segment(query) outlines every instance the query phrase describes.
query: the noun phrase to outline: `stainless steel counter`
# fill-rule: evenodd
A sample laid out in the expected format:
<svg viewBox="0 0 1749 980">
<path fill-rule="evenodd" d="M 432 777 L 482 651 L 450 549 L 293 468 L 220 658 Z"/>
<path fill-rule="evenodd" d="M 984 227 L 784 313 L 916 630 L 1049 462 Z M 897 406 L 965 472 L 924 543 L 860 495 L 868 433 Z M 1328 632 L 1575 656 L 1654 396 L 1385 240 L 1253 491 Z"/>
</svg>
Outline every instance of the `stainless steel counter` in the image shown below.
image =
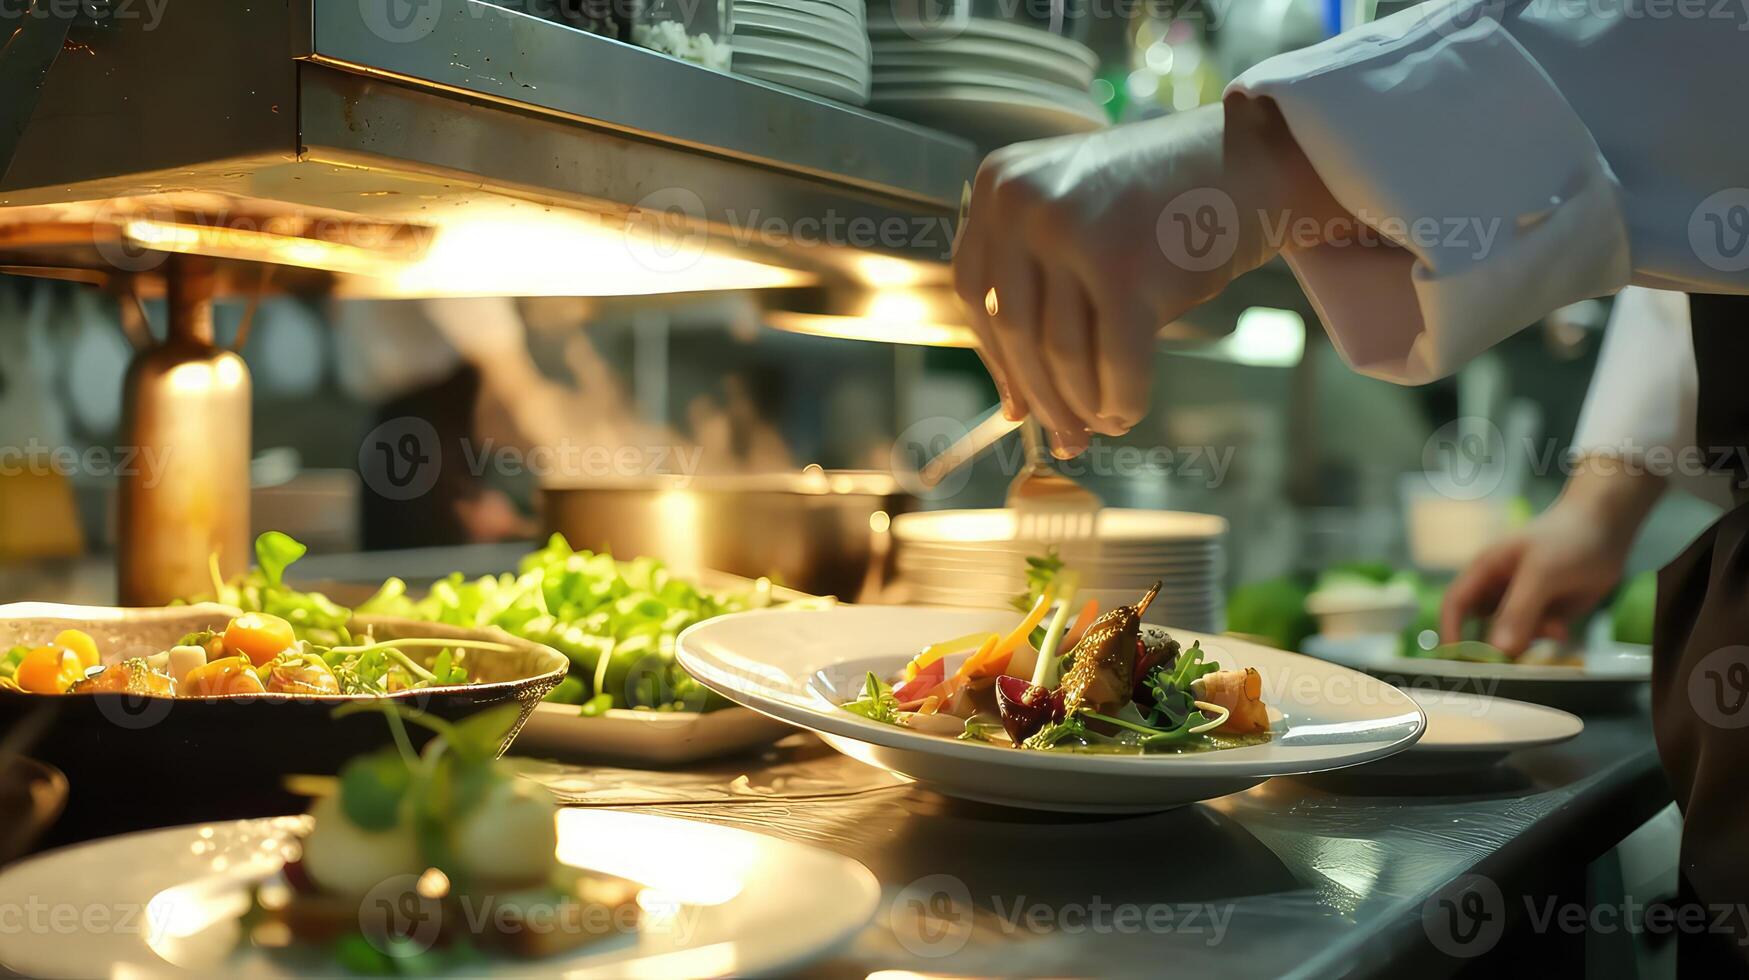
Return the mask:
<svg viewBox="0 0 1749 980">
<path fill-rule="evenodd" d="M 1669 803 L 1645 714 L 1589 719 L 1585 733 L 1566 745 L 1525 753 L 1479 776 L 1410 780 L 1341 776 L 1274 780 L 1248 792 L 1162 814 L 1117 819 L 1021 811 L 953 800 L 915 786 L 885 787 L 863 766 L 801 735 L 761 760 L 731 760 L 677 774 L 643 774 L 686 802 L 638 808 L 749 829 L 832 849 L 865 863 L 884 884 L 878 917 L 847 948 L 807 972 L 824 977 L 863 977 L 882 970 L 941 975 L 1316 977 L 1347 976 L 1441 976 L 1503 960 L 1568 962 L 1593 938 L 1580 933 L 1522 935 L 1548 902 L 1585 902 L 1585 868 Z M 609 802 L 633 793 L 641 777 L 620 770 L 553 767 L 542 778 L 577 797 Z M 1453 921 L 1450 910 L 1468 908 L 1458 890 L 1479 884 L 1480 916 Z M 848 795 L 820 796 L 837 784 Z"/>
<path fill-rule="evenodd" d="M 1570 966 L 1598 936 L 1556 931 L 1523 938 L 1548 901 L 1585 903 L 1585 868 L 1670 802 L 1644 709 L 1628 715 L 1590 717 L 1584 734 L 1564 745 L 1522 753 L 1480 775 L 1374 779 L 1355 773 L 1270 781 L 1254 790 L 1171 812 L 1139 817 L 1090 817 L 1022 811 L 956 801 L 885 777 L 798 734 L 763 756 L 727 760 L 670 773 L 558 764 L 536 766 L 538 776 L 571 800 L 600 806 L 656 799 L 638 808 L 750 829 L 829 848 L 864 862 L 880 879 L 885 892 L 877 917 L 848 947 L 810 969 L 811 975 L 859 977 L 886 970 L 955 975 L 1250 976 L 1444 976 L 1510 959 L 1516 970 L 1539 957 Z M 299 565 L 303 578 L 372 582 L 391 572 L 412 579 L 507 569 L 524 548 L 507 546 L 313 559 Z M 67 571 L 32 592 L 91 579 Z"/>
</svg>

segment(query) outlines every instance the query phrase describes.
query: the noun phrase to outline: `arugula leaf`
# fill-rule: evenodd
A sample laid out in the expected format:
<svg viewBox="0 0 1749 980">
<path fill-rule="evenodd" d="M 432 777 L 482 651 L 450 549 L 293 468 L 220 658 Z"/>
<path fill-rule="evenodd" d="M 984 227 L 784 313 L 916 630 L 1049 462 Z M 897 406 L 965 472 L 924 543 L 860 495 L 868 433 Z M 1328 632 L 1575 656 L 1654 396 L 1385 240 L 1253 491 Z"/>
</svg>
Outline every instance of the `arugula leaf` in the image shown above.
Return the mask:
<svg viewBox="0 0 1749 980">
<path fill-rule="evenodd" d="M 986 742 L 991 742 L 991 732 L 999 729 L 1000 725 L 994 725 L 975 715 L 966 719 L 962 733 L 957 736 L 958 740 Z"/>
<path fill-rule="evenodd" d="M 1062 721 L 1046 724 L 1021 744 L 1023 748 L 1036 750 L 1051 749 L 1066 741 L 1076 741 L 1083 744 L 1090 744 L 1101 738 L 1088 730 L 1079 714 L 1068 716 Z"/>
<path fill-rule="evenodd" d="M 890 687 L 879 680 L 875 673 L 871 671 L 866 676 L 863 696 L 857 700 L 841 704 L 840 707 L 849 712 L 873 721 L 896 725 L 899 723 L 897 701 Z"/>
</svg>

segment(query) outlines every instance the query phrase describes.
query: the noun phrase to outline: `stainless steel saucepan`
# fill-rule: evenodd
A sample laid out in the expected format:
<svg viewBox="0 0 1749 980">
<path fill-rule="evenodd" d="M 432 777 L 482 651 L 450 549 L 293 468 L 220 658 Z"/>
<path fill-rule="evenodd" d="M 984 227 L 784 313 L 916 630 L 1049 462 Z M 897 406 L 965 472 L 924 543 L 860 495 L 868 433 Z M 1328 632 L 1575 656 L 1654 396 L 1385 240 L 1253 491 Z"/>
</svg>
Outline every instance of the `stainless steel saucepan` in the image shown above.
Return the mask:
<svg viewBox="0 0 1749 980">
<path fill-rule="evenodd" d="M 663 559 L 677 571 L 694 574 L 711 568 L 749 577 L 764 577 L 803 592 L 855 600 L 872 596 L 884 581 L 889 549 L 888 525 L 892 516 L 913 509 L 915 502 L 891 475 L 867 471 L 828 471 L 813 467 L 794 474 L 647 477 L 553 481 L 542 487 L 543 516 L 549 530 L 561 532 L 573 546 L 625 556 L 649 555 Z"/>
</svg>

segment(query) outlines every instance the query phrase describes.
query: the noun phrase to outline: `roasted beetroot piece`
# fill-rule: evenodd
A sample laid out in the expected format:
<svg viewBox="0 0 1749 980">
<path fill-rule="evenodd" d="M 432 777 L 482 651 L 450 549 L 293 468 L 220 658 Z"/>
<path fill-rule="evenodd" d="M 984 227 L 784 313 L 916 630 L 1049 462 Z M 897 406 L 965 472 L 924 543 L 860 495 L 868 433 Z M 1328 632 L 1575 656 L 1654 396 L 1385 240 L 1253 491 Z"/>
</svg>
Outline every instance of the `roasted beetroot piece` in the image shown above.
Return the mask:
<svg viewBox="0 0 1749 980">
<path fill-rule="evenodd" d="M 1005 730 L 1016 746 L 1048 723 L 1063 718 L 1063 703 L 1060 695 L 1030 683 L 1027 679 L 1007 676 L 997 678 L 995 686 L 997 709 Z"/>
</svg>

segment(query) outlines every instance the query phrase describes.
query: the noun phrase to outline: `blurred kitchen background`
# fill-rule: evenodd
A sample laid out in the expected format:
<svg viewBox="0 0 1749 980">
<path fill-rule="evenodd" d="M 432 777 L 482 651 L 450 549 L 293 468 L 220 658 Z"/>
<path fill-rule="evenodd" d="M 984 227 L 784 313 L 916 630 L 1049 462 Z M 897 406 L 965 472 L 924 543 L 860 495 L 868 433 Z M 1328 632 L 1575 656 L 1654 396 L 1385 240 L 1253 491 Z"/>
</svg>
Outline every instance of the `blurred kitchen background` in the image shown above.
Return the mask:
<svg viewBox="0 0 1749 980">
<path fill-rule="evenodd" d="M 649 471 L 743 474 L 913 467 L 991 409 L 996 396 L 975 355 L 966 349 L 818 336 L 856 331 L 855 318 L 775 314 L 758 292 L 713 292 L 589 299 L 359 300 L 293 289 L 262 296 L 240 347 L 254 379 L 253 527 L 286 529 L 321 552 L 512 540 L 539 535 L 540 461 L 592 472 L 582 450 L 639 446 Z M 1557 312 L 1446 381 L 1415 390 L 1369 380 L 1344 368 L 1292 278 L 1279 263 L 1259 271 L 1173 329 L 1155 361 L 1155 411 L 1124 440 L 1097 440 L 1091 465 L 1069 469 L 1112 505 L 1212 512 L 1230 520 L 1228 586 L 1361 559 L 1403 567 L 1452 565 L 1449 542 L 1415 542 L 1406 529 L 1429 492 L 1424 470 L 1447 464 L 1449 423 L 1561 450 L 1572 435 L 1610 304 L 1592 300 Z M 13 559 L 105 553 L 114 540 L 114 477 L 87 452 L 114 447 L 131 349 L 115 297 L 85 285 L 0 274 L 0 447 L 16 447 L 0 480 L 0 555 Z M 976 17 L 1046 24 L 1097 53 L 1098 67 L 1088 95 L 1112 121 L 1139 120 L 1216 101 L 1225 83 L 1250 65 L 1402 5 L 1309 0 L 1074 0 L 1070 7 L 994 1 L 970 8 Z M 360 477 L 361 444 L 376 427 L 410 415 L 433 421 L 444 446 L 491 457 L 413 506 L 378 497 Z M 1020 457 L 1013 435 L 958 478 L 908 504 L 928 509 L 999 506 Z M 1526 459 L 1509 465 L 1477 526 L 1499 533 L 1550 502 L 1564 474 Z M 1654 518 L 1632 564 L 1652 568 L 1710 517 L 1705 504 L 1672 494 Z M 251 300 L 233 295 L 215 305 L 217 339 L 237 340 Z M 51 479 L 21 461 L 71 450 L 84 462 Z M 901 274 L 868 304 L 902 309 L 912 298 Z M 162 330 L 164 302 L 148 299 L 145 319 Z M 553 4 L 550 16 L 579 21 L 575 5 Z M 558 445 L 572 455 L 528 454 Z"/>
</svg>

